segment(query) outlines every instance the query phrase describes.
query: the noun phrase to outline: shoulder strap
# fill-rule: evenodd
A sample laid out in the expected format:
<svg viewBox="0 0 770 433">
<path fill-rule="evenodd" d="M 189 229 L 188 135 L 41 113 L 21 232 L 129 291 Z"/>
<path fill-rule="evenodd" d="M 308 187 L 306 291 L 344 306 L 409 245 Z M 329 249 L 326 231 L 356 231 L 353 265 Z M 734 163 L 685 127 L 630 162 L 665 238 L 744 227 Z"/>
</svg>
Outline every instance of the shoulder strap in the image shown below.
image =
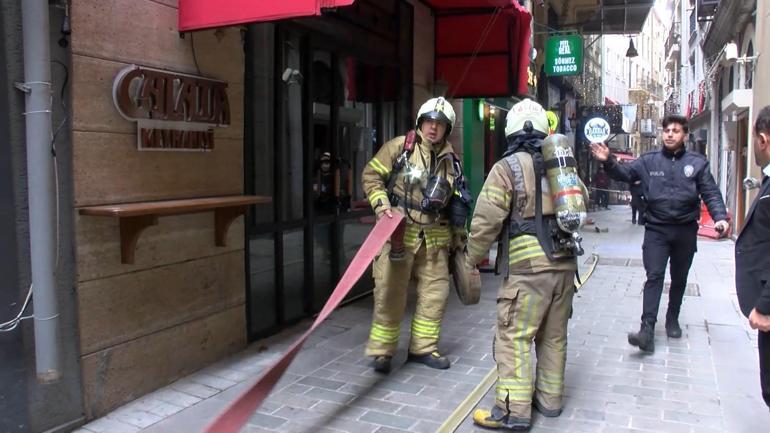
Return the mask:
<svg viewBox="0 0 770 433">
<path fill-rule="evenodd" d="M 523 221 L 518 204 L 521 198 L 526 196 L 526 191 L 523 184 L 523 173 L 522 168 L 516 153 L 514 153 L 504 158 L 505 164 L 502 164 L 513 186 L 513 192 L 510 204 L 510 211 L 503 224 L 503 229 L 499 236 L 495 270 L 496 275 L 504 274 L 505 278 L 509 276 L 509 249 L 511 222 L 519 224 Z"/>
</svg>

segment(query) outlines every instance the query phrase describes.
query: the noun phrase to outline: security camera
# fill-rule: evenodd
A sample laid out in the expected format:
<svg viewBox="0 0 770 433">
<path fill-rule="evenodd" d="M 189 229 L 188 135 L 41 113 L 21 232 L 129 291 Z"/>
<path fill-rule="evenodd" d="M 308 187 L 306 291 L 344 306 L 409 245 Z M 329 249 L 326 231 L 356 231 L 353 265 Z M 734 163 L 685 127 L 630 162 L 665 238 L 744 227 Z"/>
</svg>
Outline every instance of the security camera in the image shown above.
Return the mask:
<svg viewBox="0 0 770 433">
<path fill-rule="evenodd" d="M 724 65 L 732 65 L 737 61 L 738 57 L 738 48 L 735 42 L 730 42 L 723 48 L 721 63 Z"/>
<path fill-rule="evenodd" d="M 299 70 L 294 69 L 290 68 L 286 68 L 282 74 L 282 80 L 287 84 L 301 84 L 302 82 L 303 76 Z"/>
</svg>

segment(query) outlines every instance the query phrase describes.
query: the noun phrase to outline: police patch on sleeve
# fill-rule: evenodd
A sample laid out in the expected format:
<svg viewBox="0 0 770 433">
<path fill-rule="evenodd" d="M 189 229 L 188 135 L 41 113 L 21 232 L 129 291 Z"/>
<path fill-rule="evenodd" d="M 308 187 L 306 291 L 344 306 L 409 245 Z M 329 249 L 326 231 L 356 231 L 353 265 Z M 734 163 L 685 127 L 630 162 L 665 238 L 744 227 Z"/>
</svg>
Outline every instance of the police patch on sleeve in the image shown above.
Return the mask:
<svg viewBox="0 0 770 433">
<path fill-rule="evenodd" d="M 690 177 L 694 174 L 694 168 L 693 166 L 688 164 L 684 168 L 684 175 L 689 178 Z"/>
</svg>

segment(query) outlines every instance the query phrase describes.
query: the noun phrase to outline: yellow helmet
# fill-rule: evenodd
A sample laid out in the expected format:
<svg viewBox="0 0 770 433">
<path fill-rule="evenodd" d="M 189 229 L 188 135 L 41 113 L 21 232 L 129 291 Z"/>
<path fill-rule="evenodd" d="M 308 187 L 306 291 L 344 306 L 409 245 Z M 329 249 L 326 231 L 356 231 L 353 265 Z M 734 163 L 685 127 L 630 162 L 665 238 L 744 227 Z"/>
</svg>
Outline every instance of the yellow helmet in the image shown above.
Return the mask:
<svg viewBox="0 0 770 433">
<path fill-rule="evenodd" d="M 506 137 L 513 135 L 524 133 L 539 132 L 546 136 L 548 135 L 550 130 L 548 118 L 546 112 L 540 104 L 530 99 L 524 99 L 513 106 L 506 116 L 506 120 L 505 133 Z"/>
<path fill-rule="evenodd" d="M 445 135 L 449 135 L 455 122 L 456 116 L 451 103 L 442 97 L 437 97 L 430 99 L 423 104 L 418 111 L 415 125 L 417 129 L 419 129 L 423 119 L 427 118 L 447 123 L 447 130 Z"/>
</svg>

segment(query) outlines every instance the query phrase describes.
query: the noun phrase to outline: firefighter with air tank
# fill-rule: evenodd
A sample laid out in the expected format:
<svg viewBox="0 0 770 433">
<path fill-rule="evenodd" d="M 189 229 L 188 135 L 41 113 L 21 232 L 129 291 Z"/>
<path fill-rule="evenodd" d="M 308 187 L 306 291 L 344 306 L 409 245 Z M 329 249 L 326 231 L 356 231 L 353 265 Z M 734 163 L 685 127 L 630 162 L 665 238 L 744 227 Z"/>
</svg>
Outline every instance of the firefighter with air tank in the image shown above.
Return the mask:
<svg viewBox="0 0 770 433">
<path fill-rule="evenodd" d="M 485 182 L 474 210 L 467 247 L 467 265 L 470 269 L 481 262 L 494 241 L 498 241 L 497 271 L 506 276 L 497 296 L 497 325 L 493 349 L 498 371 L 495 405 L 490 410 L 478 409 L 473 414 L 474 422 L 484 427 L 517 430 L 525 430 L 530 427 L 532 406 L 548 418 L 558 416 L 562 412 L 567 340 L 567 323 L 571 314 L 577 265 L 576 256 L 582 254 L 578 232 L 585 219 L 586 189 L 577 174 L 574 156 L 565 136 L 559 134 L 549 135 L 549 120 L 543 108 L 533 100 L 525 99 L 512 107 L 507 116 L 505 131 L 508 147 L 504 157 L 493 166 Z M 537 363 L 534 372 L 530 349 L 534 341 Z"/>
<path fill-rule="evenodd" d="M 377 257 L 373 265 L 373 274 L 375 282 L 373 319 L 365 354 L 374 358 L 373 365 L 376 372 L 387 373 L 391 370 L 391 360 L 397 347 L 401 323 L 405 313 L 408 284 L 413 277 L 416 281 L 417 303 L 411 326 L 408 360 L 421 363 L 433 368 L 445 369 L 450 367 L 450 361 L 438 351 L 439 335 L 449 289 L 449 251 L 464 247 L 466 238 L 465 226 L 470 198 L 465 190 L 460 162 L 447 138 L 454 126 L 455 114 L 451 104 L 441 96 L 429 100 L 421 106 L 416 119 L 416 130 L 386 142 L 369 162 L 362 174 L 363 189 L 378 219 L 398 212 L 404 215 L 404 223 Z"/>
</svg>

